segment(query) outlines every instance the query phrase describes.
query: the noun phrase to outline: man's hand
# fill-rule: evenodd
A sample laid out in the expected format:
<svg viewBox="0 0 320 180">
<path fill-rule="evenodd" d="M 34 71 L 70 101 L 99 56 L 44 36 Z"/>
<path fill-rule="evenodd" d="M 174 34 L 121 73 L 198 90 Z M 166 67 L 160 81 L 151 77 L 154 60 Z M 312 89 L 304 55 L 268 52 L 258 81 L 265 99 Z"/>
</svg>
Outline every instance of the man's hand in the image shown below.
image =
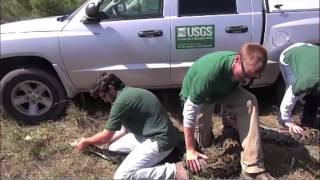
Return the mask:
<svg viewBox="0 0 320 180">
<path fill-rule="evenodd" d="M 292 122 L 285 122 L 285 124 L 289 129 L 290 132 L 298 133 L 302 134 L 304 130 L 299 126 Z"/>
<path fill-rule="evenodd" d="M 203 170 L 201 169 L 207 165 L 204 159 L 208 159 L 208 157 L 203 154 L 200 153 L 194 150 L 187 150 L 186 152 L 186 156 L 187 164 L 190 170 L 194 173 L 199 173 Z"/>
<path fill-rule="evenodd" d="M 78 142 L 76 146 L 79 151 L 82 152 L 90 145 L 87 143 L 85 138 L 81 138 L 79 142 Z"/>
</svg>

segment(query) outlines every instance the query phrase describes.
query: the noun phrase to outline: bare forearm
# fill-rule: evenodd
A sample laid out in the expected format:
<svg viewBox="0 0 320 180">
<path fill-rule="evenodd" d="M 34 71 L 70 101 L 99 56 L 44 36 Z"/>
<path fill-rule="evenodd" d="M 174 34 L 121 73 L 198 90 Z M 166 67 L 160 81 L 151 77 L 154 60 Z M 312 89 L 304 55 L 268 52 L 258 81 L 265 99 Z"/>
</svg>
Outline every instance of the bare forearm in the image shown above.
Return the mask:
<svg viewBox="0 0 320 180">
<path fill-rule="evenodd" d="M 85 139 L 85 142 L 90 145 L 96 145 L 105 144 L 109 142 L 112 138 L 114 134 L 114 132 L 105 130 L 103 130 L 103 131 L 91 137 Z"/>
<path fill-rule="evenodd" d="M 115 133 L 111 139 L 108 143 L 110 144 L 116 141 L 122 137 L 129 132 L 128 131 L 124 126 L 122 126 L 121 130 L 115 132 Z"/>
<path fill-rule="evenodd" d="M 194 128 L 192 128 L 184 127 L 184 132 L 186 147 L 187 150 L 195 150 L 194 139 Z"/>
</svg>

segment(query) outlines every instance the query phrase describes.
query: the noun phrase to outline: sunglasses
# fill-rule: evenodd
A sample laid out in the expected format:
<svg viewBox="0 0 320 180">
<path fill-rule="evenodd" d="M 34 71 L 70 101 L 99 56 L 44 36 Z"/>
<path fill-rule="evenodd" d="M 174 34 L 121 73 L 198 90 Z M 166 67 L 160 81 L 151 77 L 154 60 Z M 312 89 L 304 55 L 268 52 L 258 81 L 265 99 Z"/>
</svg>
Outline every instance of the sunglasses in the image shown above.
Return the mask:
<svg viewBox="0 0 320 180">
<path fill-rule="evenodd" d="M 240 60 L 241 68 L 245 78 L 252 79 L 253 78 L 257 79 L 261 77 L 261 74 L 259 73 L 253 74 L 255 75 L 250 75 L 250 74 L 246 72 L 244 65 L 242 60 Z"/>
</svg>

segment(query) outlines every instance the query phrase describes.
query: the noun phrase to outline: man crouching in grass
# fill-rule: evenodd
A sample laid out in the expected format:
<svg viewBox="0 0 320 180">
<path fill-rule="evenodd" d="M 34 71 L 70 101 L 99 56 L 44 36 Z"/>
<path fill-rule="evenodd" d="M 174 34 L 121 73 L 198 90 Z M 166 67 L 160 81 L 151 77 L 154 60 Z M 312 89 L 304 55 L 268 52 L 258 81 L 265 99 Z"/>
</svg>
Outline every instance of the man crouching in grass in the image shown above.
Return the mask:
<svg viewBox="0 0 320 180">
<path fill-rule="evenodd" d="M 103 73 L 98 78 L 94 87 L 91 91 L 91 95 L 98 96 L 107 103 L 112 103 L 111 111 L 104 130 L 89 138 L 81 138 L 77 145 L 78 151 L 84 151 L 90 145 L 96 145 L 109 144 L 108 149 L 114 152 L 129 153 L 114 174 L 114 179 L 186 179 L 186 174 L 180 174 L 179 171 L 182 167 L 181 163 L 176 164 L 166 163 L 162 165 L 156 165 L 161 161 L 168 156 L 177 144 L 179 136 L 178 132 L 173 126 L 166 112 L 160 102 L 155 95 L 148 91 L 140 88 L 126 87 L 124 83 L 116 76 L 110 73 Z"/>
</svg>

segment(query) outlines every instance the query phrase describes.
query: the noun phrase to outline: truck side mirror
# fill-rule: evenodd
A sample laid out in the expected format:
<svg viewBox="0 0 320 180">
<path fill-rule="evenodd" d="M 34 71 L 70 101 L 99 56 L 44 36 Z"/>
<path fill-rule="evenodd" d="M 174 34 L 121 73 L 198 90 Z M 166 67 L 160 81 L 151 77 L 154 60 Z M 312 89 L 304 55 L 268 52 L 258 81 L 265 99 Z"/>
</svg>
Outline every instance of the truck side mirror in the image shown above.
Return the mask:
<svg viewBox="0 0 320 180">
<path fill-rule="evenodd" d="M 86 15 L 90 18 L 96 19 L 98 16 L 98 10 L 96 5 L 94 4 L 96 3 L 89 3 L 86 7 Z"/>
</svg>

